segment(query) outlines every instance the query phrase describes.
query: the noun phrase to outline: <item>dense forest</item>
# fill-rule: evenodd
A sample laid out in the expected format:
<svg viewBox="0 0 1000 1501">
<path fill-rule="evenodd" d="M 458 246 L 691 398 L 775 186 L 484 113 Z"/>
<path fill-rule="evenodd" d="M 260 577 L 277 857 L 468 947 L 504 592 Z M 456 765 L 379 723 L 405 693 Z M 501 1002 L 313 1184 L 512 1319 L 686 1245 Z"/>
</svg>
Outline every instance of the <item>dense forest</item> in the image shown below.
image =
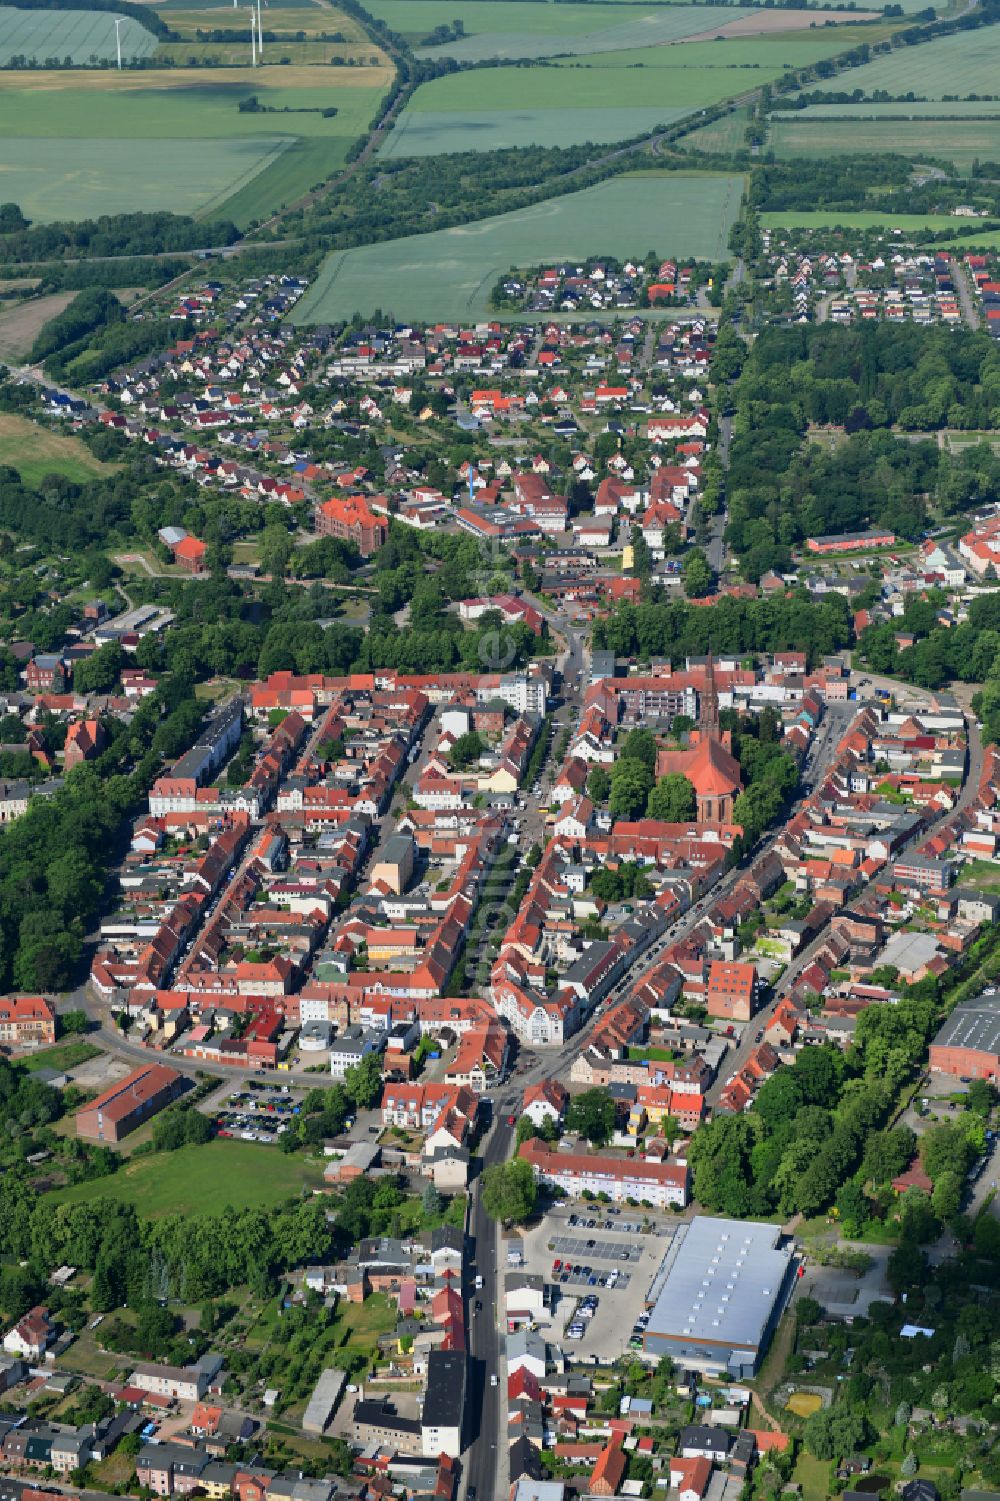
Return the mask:
<svg viewBox="0 0 1000 1501">
<path fill-rule="evenodd" d="M 932 508 L 945 515 L 959 513 L 994 495 L 1000 482 L 1000 463 L 986 445 L 953 458 L 934 443 L 902 440 L 886 430 L 893 424 L 913 433 L 931 433 L 944 426 L 978 430 L 1000 426 L 1000 354 L 987 334 L 882 324 L 855 328 L 820 325 L 762 331 L 744 365 L 738 386 L 728 485 L 730 540 L 749 579 L 788 562 L 791 548 L 810 535 L 856 531 L 879 523 L 912 540 L 921 534 Z M 847 441 L 803 441 L 811 427 L 843 427 Z"/>
</svg>

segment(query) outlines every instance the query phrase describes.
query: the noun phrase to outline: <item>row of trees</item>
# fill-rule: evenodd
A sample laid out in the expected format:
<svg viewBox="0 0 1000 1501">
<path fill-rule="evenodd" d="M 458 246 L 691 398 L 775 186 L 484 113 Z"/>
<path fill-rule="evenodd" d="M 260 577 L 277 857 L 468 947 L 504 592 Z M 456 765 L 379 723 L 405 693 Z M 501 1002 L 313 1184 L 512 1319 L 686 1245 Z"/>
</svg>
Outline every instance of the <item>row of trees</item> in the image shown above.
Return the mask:
<svg viewBox="0 0 1000 1501">
<path fill-rule="evenodd" d="M 203 223 L 188 216 L 161 212 L 148 212 L 100 216 L 96 218 L 31 225 L 16 204 L 0 204 L 0 233 L 4 257 L 13 263 L 38 260 L 157 255 L 167 252 L 189 251 L 209 245 L 218 246 L 232 243 L 240 234 L 232 222 Z M 130 7 L 141 13 L 144 26 L 160 18 L 144 7 Z M 121 268 L 113 268 L 120 277 Z"/>
</svg>

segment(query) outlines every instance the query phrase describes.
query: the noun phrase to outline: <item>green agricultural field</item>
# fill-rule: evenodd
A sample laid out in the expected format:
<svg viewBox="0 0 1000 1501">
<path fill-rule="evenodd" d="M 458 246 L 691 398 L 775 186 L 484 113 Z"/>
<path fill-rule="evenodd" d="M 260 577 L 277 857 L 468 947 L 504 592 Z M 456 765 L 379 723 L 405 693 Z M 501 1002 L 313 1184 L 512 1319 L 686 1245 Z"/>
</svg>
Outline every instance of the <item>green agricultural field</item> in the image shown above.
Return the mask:
<svg viewBox="0 0 1000 1501">
<path fill-rule="evenodd" d="M 850 92 L 857 88 L 868 96 L 878 89 L 897 97 L 912 92 L 918 100 L 939 100 L 945 95 L 996 94 L 1000 67 L 1000 30 L 994 25 L 967 31 L 960 31 L 911 47 L 900 47 L 842 75 L 836 86 Z"/>
<path fill-rule="evenodd" d="M 956 100 L 948 101 L 927 100 L 901 103 L 872 103 L 811 105 L 799 110 L 781 113 L 781 118 L 823 120 L 834 119 L 867 120 L 872 122 L 910 120 L 988 119 L 1000 115 L 1000 100 L 988 101 Z"/>
<path fill-rule="evenodd" d="M 416 48 L 417 57 L 446 57 L 472 63 L 487 59 L 536 60 L 557 56 L 601 54 L 662 46 L 692 38 L 742 40 L 758 35 L 820 36 L 838 30 L 845 19 L 843 11 L 742 9 L 736 17 L 731 10 L 715 5 L 693 6 L 666 3 L 650 8 L 613 6 L 618 15 L 599 15 L 603 7 L 588 4 L 581 6 L 559 4 L 554 10 L 571 12 L 564 21 L 554 16 L 541 31 L 532 19 L 514 16 L 509 30 L 497 18 L 506 7 L 490 4 L 489 8 L 495 14 L 493 27 L 471 32 L 450 41 Z M 891 22 L 865 29 L 865 40 L 876 41 L 892 30 Z M 854 43 L 850 40 L 824 48 L 820 56 L 843 50 Z M 543 19 L 546 5 L 527 6 L 529 17 Z M 858 25 L 847 25 L 844 29 L 856 36 Z M 863 12 L 870 20 L 876 13 Z"/>
<path fill-rule="evenodd" d="M 716 6 L 693 6 L 668 3 L 651 10 L 637 9 L 634 14 L 617 9 L 611 24 L 600 25 L 599 17 L 589 14 L 601 8 L 587 4 L 579 7 L 568 5 L 553 6 L 553 10 L 572 12 L 559 31 L 535 31 L 530 22 L 507 30 L 486 31 L 430 48 L 418 48 L 417 55 L 424 57 L 446 56 L 470 63 L 488 59 L 528 60 L 563 55 L 583 55 L 657 46 L 702 34 L 732 22 L 733 16 L 725 8 Z M 521 0 L 521 4 L 530 12 L 549 8 L 530 5 Z"/>
<path fill-rule="evenodd" d="M 32 66 L 43 66 L 53 58 L 63 64 L 67 58 L 77 66 L 116 61 L 116 36 L 115 17 L 109 13 L 82 10 L 36 11 L 0 6 L 0 67 L 8 67 L 13 58 L 22 57 Z M 120 35 L 123 60 L 129 61 L 150 56 L 159 43 L 157 37 L 134 19 L 121 17 Z"/>
<path fill-rule="evenodd" d="M 613 66 L 571 64 L 535 69 L 504 67 L 450 74 L 420 86 L 380 150 L 384 157 L 394 158 L 531 145 L 562 146 L 588 141 L 604 143 L 628 139 L 670 124 L 697 109 L 740 94 L 781 75 L 781 66 L 748 69 L 713 66 L 681 66 L 684 48 L 664 49 L 678 66 L 633 67 L 627 74 Z"/>
<path fill-rule="evenodd" d="M 211 205 L 222 205 L 233 192 L 261 172 L 289 143 L 283 138 L 251 137 L 225 140 L 163 139 L 144 142 L 141 150 L 127 140 L 8 139 L 4 144 L 3 187 L 5 198 L 18 203 L 28 218 L 39 223 L 162 209 L 195 215 Z"/>
<path fill-rule="evenodd" d="M 628 69 L 672 70 L 676 68 L 770 70 L 781 71 L 809 66 L 848 50 L 863 41 L 872 41 L 879 33 L 875 27 L 843 26 L 801 31 L 777 31 L 764 35 L 727 34 L 706 40 L 680 39 L 672 44 L 648 48 L 630 49 L 557 60 L 555 66 L 566 68 L 584 67 L 610 71 Z M 762 81 L 751 77 L 746 86 L 751 87 Z"/>
<path fill-rule="evenodd" d="M 41 222 L 138 209 L 169 208 L 183 213 L 232 215 L 243 225 L 292 201 L 344 165 L 349 148 L 377 114 L 390 74 L 387 68 L 342 69 L 265 67 L 258 69 L 205 69 L 195 73 L 9 73 L 0 83 L 0 137 L 4 138 L 3 197 L 19 202 L 28 216 Z M 253 94 L 264 108 L 259 112 L 241 112 L 238 104 Z"/>
<path fill-rule="evenodd" d="M 518 211 L 455 228 L 335 253 L 327 259 L 309 292 L 293 311 L 296 324 L 335 322 L 382 308 L 388 316 L 419 321 L 465 320 L 488 315 L 490 291 L 501 273 L 513 265 L 532 265 L 544 260 L 602 254 L 624 256 L 654 247 L 662 254 L 717 260 L 725 254 L 729 231 L 737 215 L 744 181 L 740 176 L 653 174 L 625 176 Z"/>
<path fill-rule="evenodd" d="M 501 75 L 516 96 L 516 78 L 535 78 L 534 94 L 542 93 L 546 108 L 563 108 L 583 97 L 590 108 L 602 109 L 617 106 L 625 98 L 635 105 L 679 107 L 702 106 L 758 87 L 780 76 L 786 69 L 775 53 L 770 62 L 740 63 L 741 44 L 692 43 L 649 50 L 648 60 L 632 52 L 558 62 L 542 71 L 499 68 L 489 70 L 489 75 Z M 476 76 L 468 72 L 450 76 L 463 82 Z M 452 79 L 447 77 L 423 86 L 429 90 Z M 442 97 L 461 95 L 461 90 L 442 90 Z"/>
<path fill-rule="evenodd" d="M 647 107 L 623 107 L 596 111 L 583 107 L 559 110 L 436 112 L 405 110 L 379 150 L 382 158 L 399 158 L 434 156 L 452 152 L 489 151 L 534 145 L 569 147 L 587 141 L 602 144 L 626 140 L 648 134 L 689 114 L 689 108 Z"/>
<path fill-rule="evenodd" d="M 887 211 L 817 211 L 786 210 L 760 213 L 759 218 L 761 228 L 776 229 L 800 228 L 813 229 L 840 228 L 850 230 L 864 230 L 883 227 L 899 230 L 912 238 L 926 232 L 935 232 L 956 228 L 963 222 L 946 215 L 897 214 Z"/>
<path fill-rule="evenodd" d="M 748 106 L 742 106 L 705 125 L 698 127 L 682 138 L 677 144 L 680 148 L 690 148 L 708 152 L 730 154 L 746 148 L 745 135 L 750 113 Z"/>
<path fill-rule="evenodd" d="M 528 34 L 539 37 L 571 38 L 621 24 L 622 14 L 613 0 L 608 3 L 555 4 L 522 0 L 462 0 L 457 10 L 454 0 L 372 0 L 367 8 L 374 17 L 409 39 L 420 40 L 441 25 L 450 25 L 460 16 L 467 36 L 489 33 Z M 642 7 L 641 14 L 653 14 L 660 8 L 655 2 Z"/>
<path fill-rule="evenodd" d="M 796 116 L 773 117 L 769 134 L 769 143 L 778 161 L 806 157 L 827 158 L 840 155 L 871 152 L 894 153 L 920 161 L 933 158 L 951 161 L 959 171 L 968 171 L 975 159 L 995 159 L 1000 157 L 1000 118 L 989 120 L 880 120 L 876 122 L 860 119 L 804 119 Z"/>
<path fill-rule="evenodd" d="M 322 1186 L 322 1168 L 297 1156 L 290 1157 L 273 1146 L 226 1140 L 216 1140 L 206 1144 L 138 1158 L 107 1179 L 77 1184 L 54 1192 L 48 1197 L 57 1202 L 75 1203 L 105 1197 L 132 1204 L 142 1216 L 217 1214 L 228 1208 L 256 1207 L 267 1208 L 299 1195 L 302 1189 Z"/>
<path fill-rule="evenodd" d="M 171 70 L 117 75 L 51 75 L 11 74 L 0 80 L 0 138 L 33 137 L 136 141 L 161 139 L 206 141 L 240 137 L 317 136 L 352 140 L 368 126 L 383 96 L 389 72 L 383 69 L 274 68 L 218 69 L 180 73 Z M 267 112 L 240 112 L 239 103 L 254 95 Z M 321 111 L 333 107 L 338 113 L 326 118 Z M 88 86 L 100 81 L 99 92 Z"/>
</svg>

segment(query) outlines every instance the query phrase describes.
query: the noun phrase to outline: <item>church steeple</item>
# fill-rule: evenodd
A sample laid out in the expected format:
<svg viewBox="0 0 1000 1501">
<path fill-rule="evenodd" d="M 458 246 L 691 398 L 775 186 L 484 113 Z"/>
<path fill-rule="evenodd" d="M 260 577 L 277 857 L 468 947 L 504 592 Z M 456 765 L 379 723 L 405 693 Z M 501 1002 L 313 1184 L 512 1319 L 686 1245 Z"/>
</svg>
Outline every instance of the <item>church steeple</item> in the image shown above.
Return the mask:
<svg viewBox="0 0 1000 1501">
<path fill-rule="evenodd" d="M 699 708 L 699 722 L 700 738 L 721 742 L 721 733 L 719 715 L 718 698 L 715 680 L 713 655 L 710 649 L 707 659 L 705 681 L 701 696 Z"/>
</svg>

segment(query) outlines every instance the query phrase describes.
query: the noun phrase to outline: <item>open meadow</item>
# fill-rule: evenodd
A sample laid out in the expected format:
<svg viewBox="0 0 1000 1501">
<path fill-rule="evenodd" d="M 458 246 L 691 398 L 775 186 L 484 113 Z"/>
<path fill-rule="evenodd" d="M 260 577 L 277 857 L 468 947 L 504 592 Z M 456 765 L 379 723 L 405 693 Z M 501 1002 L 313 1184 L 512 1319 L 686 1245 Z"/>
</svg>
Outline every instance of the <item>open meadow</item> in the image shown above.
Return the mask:
<svg viewBox="0 0 1000 1501">
<path fill-rule="evenodd" d="M 137 72 L 16 72 L 0 76 L 0 135 L 6 140 L 0 178 L 4 198 L 18 202 L 28 216 L 40 222 L 147 208 L 234 218 L 243 225 L 292 201 L 341 167 L 351 146 L 376 114 L 391 76 L 390 68 L 274 67 L 256 69 L 152 70 Z M 240 110 L 240 103 L 254 96 L 261 107 L 256 111 Z"/>
<path fill-rule="evenodd" d="M 292 313 L 296 324 L 333 322 L 382 309 L 387 316 L 424 321 L 485 317 L 489 312 L 489 295 L 499 276 L 507 269 L 565 257 L 580 259 L 600 252 L 621 257 L 654 248 L 661 254 L 718 260 L 725 252 L 729 231 L 737 213 L 745 180 L 740 176 L 654 173 L 624 176 L 522 210 L 446 230 L 338 252 L 328 258 L 309 291 Z"/>
<path fill-rule="evenodd" d="M 16 468 L 25 483 L 35 486 L 47 475 L 58 474 L 72 481 L 81 482 L 114 472 L 115 466 L 99 461 L 80 439 L 51 431 L 17 414 L 0 412 L 0 467 Z"/>
<path fill-rule="evenodd" d="M 186 1215 L 217 1214 L 230 1207 L 270 1207 L 297 1196 L 302 1189 L 322 1186 L 322 1168 L 298 1156 L 291 1157 L 272 1146 L 245 1142 L 219 1140 L 139 1158 L 122 1166 L 116 1174 L 96 1182 L 88 1181 L 55 1191 L 51 1196 L 53 1201 L 72 1203 L 107 1198 L 132 1204 L 145 1218 L 180 1212 Z"/>
<path fill-rule="evenodd" d="M 112 62 L 116 59 L 116 34 L 115 17 L 109 13 L 80 10 L 27 10 L 0 5 L 0 67 L 8 67 L 14 58 L 24 59 L 22 65 L 43 66 L 51 60 L 81 66 Z M 120 33 L 122 57 L 126 62 L 152 55 L 158 44 L 158 39 L 152 32 L 129 16 L 121 19 Z"/>
</svg>

